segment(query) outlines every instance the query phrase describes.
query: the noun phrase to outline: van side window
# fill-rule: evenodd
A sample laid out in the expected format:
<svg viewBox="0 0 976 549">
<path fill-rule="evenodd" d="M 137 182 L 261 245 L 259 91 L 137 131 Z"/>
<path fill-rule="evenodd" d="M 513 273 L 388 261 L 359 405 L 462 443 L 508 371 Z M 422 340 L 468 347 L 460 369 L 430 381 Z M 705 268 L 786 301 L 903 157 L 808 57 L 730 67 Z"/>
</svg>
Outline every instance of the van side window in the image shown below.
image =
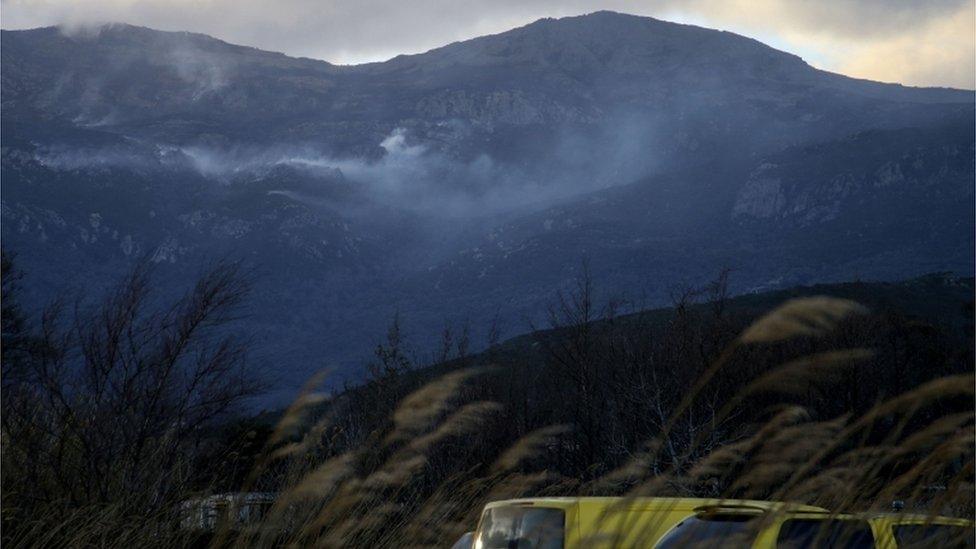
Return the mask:
<svg viewBox="0 0 976 549">
<path fill-rule="evenodd" d="M 906 547 L 938 547 L 942 549 L 973 548 L 976 544 L 976 533 L 972 527 L 957 525 L 919 524 L 902 524 L 892 526 L 894 536 L 899 548 Z"/>
<path fill-rule="evenodd" d="M 874 547 L 873 535 L 870 526 L 866 521 L 860 520 L 825 519 L 792 519 L 784 521 L 781 527 L 777 539 L 777 548 L 801 549 L 825 547 L 849 549 L 865 549 Z"/>
<path fill-rule="evenodd" d="M 687 518 L 679 523 L 666 535 L 654 546 L 658 549 L 730 547 L 750 547 L 756 537 L 758 523 L 756 514 L 702 514 Z"/>
</svg>

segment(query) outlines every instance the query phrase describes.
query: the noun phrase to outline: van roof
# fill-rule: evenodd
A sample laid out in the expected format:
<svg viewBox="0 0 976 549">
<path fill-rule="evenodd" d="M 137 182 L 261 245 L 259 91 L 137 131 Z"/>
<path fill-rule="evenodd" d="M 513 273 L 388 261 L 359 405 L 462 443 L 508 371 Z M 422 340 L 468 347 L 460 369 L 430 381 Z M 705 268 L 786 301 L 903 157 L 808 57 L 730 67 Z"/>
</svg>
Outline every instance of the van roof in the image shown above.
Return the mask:
<svg viewBox="0 0 976 549">
<path fill-rule="evenodd" d="M 968 519 L 927 514 L 911 513 L 874 513 L 867 516 L 868 520 L 889 522 L 895 524 L 931 524 L 952 525 L 974 527 L 974 521 Z"/>
<path fill-rule="evenodd" d="M 542 498 L 521 498 L 491 502 L 486 505 L 485 509 L 509 505 L 551 507 L 568 507 L 576 504 L 590 506 L 602 507 L 614 505 L 621 505 L 630 508 L 678 509 L 692 511 L 718 510 L 743 511 L 753 510 L 762 511 L 785 508 L 793 511 L 823 513 L 828 512 L 825 508 L 794 503 L 753 500 L 702 498 L 646 497 L 544 497 Z"/>
</svg>

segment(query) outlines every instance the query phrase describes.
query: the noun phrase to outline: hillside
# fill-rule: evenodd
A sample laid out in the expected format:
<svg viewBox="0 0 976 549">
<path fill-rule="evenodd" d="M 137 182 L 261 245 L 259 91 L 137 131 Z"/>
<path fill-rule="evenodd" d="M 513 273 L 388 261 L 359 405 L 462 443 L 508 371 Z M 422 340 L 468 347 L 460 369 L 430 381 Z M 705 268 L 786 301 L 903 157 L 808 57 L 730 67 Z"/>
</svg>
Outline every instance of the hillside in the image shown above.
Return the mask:
<svg viewBox="0 0 976 549">
<path fill-rule="evenodd" d="M 341 66 L 233 45 L 209 36 L 113 24 L 77 34 L 53 28 L 1 32 L 3 246 L 17 253 L 29 302 L 39 305 L 73 288 L 102 290 L 140 257 L 156 264 L 163 293 L 173 294 L 215 257 L 243 258 L 255 271 L 256 290 L 243 328 L 255 334 L 255 359 L 279 387 L 279 400 L 321 366 L 333 366 L 342 381 L 359 381 L 368 350 L 397 310 L 409 320 L 421 347 L 432 349 L 443 326 L 484 326 L 497 316 L 510 335 L 526 330 L 556 291 L 569 287 L 583 257 L 606 292 L 664 305 L 676 286 L 703 284 L 725 267 L 733 268 L 732 294 L 850 279 L 897 280 L 937 271 L 973 274 L 974 93 L 966 90 L 915 88 L 857 80 L 815 69 L 798 57 L 732 33 L 609 12 L 540 21 L 516 29 L 374 64 Z M 486 334 L 472 334 L 472 346 L 485 345 Z"/>
<path fill-rule="evenodd" d="M 722 314 L 727 317 L 726 336 L 736 327 L 740 330 L 759 317 L 791 299 L 816 296 L 827 296 L 851 300 L 867 307 L 871 316 L 877 318 L 892 317 L 917 328 L 942 332 L 950 346 L 950 352 L 960 358 L 966 355 L 965 349 L 972 347 L 974 279 L 938 273 L 909 280 L 896 282 L 850 282 L 814 285 L 742 295 L 723 299 L 721 305 Z M 505 340 L 484 351 L 464 358 L 423 367 L 411 373 L 412 384 L 431 379 L 460 367 L 482 366 L 500 369 L 535 367 L 549 360 L 543 342 L 563 342 L 572 336 L 573 327 L 562 326 L 554 328 L 545 328 Z M 608 311 L 599 308 L 589 325 L 593 333 L 622 332 L 634 337 L 654 337 L 680 321 L 679 316 L 688 315 L 700 321 L 713 315 L 716 305 L 708 296 L 698 294 L 680 312 L 674 307 L 657 308 L 614 315 L 611 319 L 603 318 Z"/>
</svg>

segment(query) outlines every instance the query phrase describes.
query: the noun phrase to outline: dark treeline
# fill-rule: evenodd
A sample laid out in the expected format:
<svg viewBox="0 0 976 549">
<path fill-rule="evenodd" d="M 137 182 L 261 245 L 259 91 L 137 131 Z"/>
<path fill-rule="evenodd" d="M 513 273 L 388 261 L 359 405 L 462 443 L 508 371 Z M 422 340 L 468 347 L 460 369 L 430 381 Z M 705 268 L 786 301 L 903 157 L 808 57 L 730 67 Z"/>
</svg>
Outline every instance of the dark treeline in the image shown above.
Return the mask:
<svg viewBox="0 0 976 549">
<path fill-rule="evenodd" d="M 718 359 L 724 364 L 670 429 L 652 467 L 664 471 L 681 464 L 690 465 L 720 446 L 740 440 L 785 404 L 803 407 L 814 421 L 846 415 L 858 416 L 880 403 L 936 378 L 973 372 L 972 283 L 934 275 L 900 286 L 908 300 L 927 300 L 925 311 L 936 310 L 940 318 L 927 318 L 884 302 L 848 317 L 828 333 L 759 346 L 729 346 L 757 317 L 779 304 L 774 295 L 756 300 L 729 298 L 726 271 L 707 287 L 674 292 L 672 308 L 623 313 L 625 302 L 594 303 L 594 282 L 584 270 L 574 291 L 555 295 L 548 312 L 548 327 L 469 357 L 461 347 L 448 359 L 429 365 L 414 364 L 401 335 L 400 317 L 391 324 L 390 337 L 376 349 L 376 360 L 369 369 L 373 378 L 363 386 L 347 389 L 329 405 L 335 426 L 330 441 L 337 453 L 364 443 L 372 432 L 382 431 L 401 398 L 448 371 L 471 367 L 485 370 L 459 394 L 459 402 L 492 401 L 502 405 L 480 433 L 459 443 L 450 455 L 450 468 L 477 467 L 494 448 L 503 448 L 547 425 L 566 427 L 551 439 L 538 464 L 571 480 L 570 487 L 601 477 L 642 451 L 645 442 L 659 436 L 691 390 Z M 756 394 L 729 413 L 719 414 L 752 380 L 795 359 L 797 367 L 821 367 L 816 376 L 796 375 L 795 385 L 782 386 L 768 394 Z M 971 401 L 951 398 L 915 419 L 921 424 L 955 410 L 972 410 Z M 845 289 L 865 303 L 877 302 L 882 284 L 851 284 Z M 689 488 L 689 496 L 725 493 L 723 486 Z M 955 284 L 964 285 L 950 294 L 938 291 Z M 450 355 L 447 345 L 437 357 Z M 452 341 L 449 330 L 443 340 Z"/>
<path fill-rule="evenodd" d="M 56 301 L 42 311 L 22 311 L 17 296 L 20 275 L 7 255 L 3 260 L 2 420 L 3 542 L 17 546 L 111 539 L 113 545 L 158 539 L 180 544 L 181 504 L 194 496 L 231 492 L 287 492 L 332 469 L 365 482 L 348 490 L 358 495 L 379 478 L 384 491 L 373 494 L 408 525 L 412 510 L 457 486 L 480 486 L 421 521 L 452 524 L 445 535 L 464 530 L 488 494 L 622 494 L 646 478 L 669 478 L 665 492 L 702 496 L 774 497 L 776 482 L 767 489 L 735 484 L 736 461 L 713 475 L 700 465 L 754 438 L 786 412 L 798 410 L 811 438 L 836 421 L 873 413 L 879 405 L 934 380 L 973 372 L 972 281 L 934 275 L 904 284 L 847 284 L 776 294 L 730 298 L 727 271 L 706 287 L 674 292 L 671 308 L 637 311 L 622 300 L 596 303 L 594 282 L 584 268 L 573 291 L 554 294 L 546 328 L 502 343 L 498 325 L 485 327 L 491 346 L 480 353 L 470 353 L 471 326 L 443 330 L 441 350 L 420 361 L 404 336 L 407 317 L 396 316 L 366 369 L 370 380 L 320 400 L 318 377 L 288 410 L 248 417 L 246 402 L 262 389 L 247 358 L 248 342 L 232 329 L 250 287 L 238 264 L 216 263 L 180 298 L 167 305 L 152 295 L 152 269 L 142 262 L 106 296 L 76 296 Z M 948 391 L 945 397 L 921 398 L 902 424 L 883 416 L 856 444 L 881 447 L 893 433 L 921 431 L 940 418 L 962 417 L 971 431 L 972 397 Z M 832 291 L 854 301 L 812 301 L 800 312 L 784 306 L 757 336 L 755 321 L 788 298 Z M 370 516 L 347 510 L 345 515 L 362 519 L 341 541 L 372 545 L 400 530 L 366 525 Z M 898 459 L 885 461 L 884 478 L 898 478 L 916 457 L 906 449 Z M 545 472 L 510 489 L 493 485 L 503 472 Z M 934 489 L 963 465 L 953 465 L 927 481 Z M 638 461 L 641 475 L 618 473 Z M 335 523 L 330 532 L 343 532 L 348 523 Z M 323 501 L 333 489 L 315 488 Z M 428 524 L 422 535 L 434 539 Z"/>
</svg>

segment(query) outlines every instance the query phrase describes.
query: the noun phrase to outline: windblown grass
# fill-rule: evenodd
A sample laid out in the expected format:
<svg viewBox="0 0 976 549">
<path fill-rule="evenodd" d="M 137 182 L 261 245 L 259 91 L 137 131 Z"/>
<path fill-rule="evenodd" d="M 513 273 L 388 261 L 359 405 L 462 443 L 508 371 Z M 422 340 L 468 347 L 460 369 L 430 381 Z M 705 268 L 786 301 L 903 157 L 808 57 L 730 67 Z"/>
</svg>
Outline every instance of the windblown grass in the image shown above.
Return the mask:
<svg viewBox="0 0 976 549">
<path fill-rule="evenodd" d="M 676 495 L 770 499 L 826 505 L 841 512 L 888 508 L 893 500 L 902 498 L 928 513 L 972 515 L 973 411 L 940 414 L 932 405 L 957 397 L 972 398 L 973 376 L 960 376 L 938 379 L 878 404 L 862 415 L 816 418 L 808 409 L 787 404 L 767 405 L 769 419 L 757 424 L 738 441 L 718 447 L 697 461 L 678 462 L 664 473 L 652 467 L 663 441 L 652 440 L 626 464 L 587 484 L 550 474 L 536 459 L 570 430 L 571 426 L 553 426 L 533 431 L 496 455 L 484 455 L 484 466 L 462 471 L 430 466 L 453 438 L 463 439 L 487 423 L 499 405 L 480 401 L 457 405 L 458 391 L 481 372 L 463 370 L 446 375 L 406 397 L 394 413 L 388 432 L 375 435 L 367 447 L 325 460 L 284 488 L 274 511 L 250 533 L 236 538 L 237 545 L 278 542 L 328 546 L 444 546 L 475 526 L 481 505 L 491 500 L 539 494 Z M 787 396 L 816 388 L 827 397 L 844 373 L 872 355 L 869 349 L 842 349 L 799 358 L 767 371 L 730 396 L 720 415 L 748 405 L 757 394 Z M 791 301 L 752 324 L 722 357 L 740 347 L 827 334 L 849 315 L 867 313 L 859 304 L 830 298 L 814 298 Z M 685 412 L 714 373 L 725 366 L 721 357 L 685 398 L 676 415 Z"/>
<path fill-rule="evenodd" d="M 838 349 L 793 359 L 746 382 L 722 401 L 715 412 L 717 419 L 737 412 L 756 418 L 730 442 L 703 452 L 701 446 L 710 433 L 698 432 L 676 458 L 661 462 L 668 434 L 734 354 L 745 347 L 768 345 L 794 338 L 816 338 L 828 334 L 849 316 L 868 313 L 857 303 L 830 298 L 809 298 L 790 301 L 752 324 L 729 346 L 686 393 L 658 437 L 648 440 L 620 465 L 591 480 L 568 478 L 550 471 L 545 460 L 567 440 L 574 427 L 560 424 L 532 431 L 508 447 L 477 446 L 484 452 L 474 466 L 454 459 L 488 425 L 498 430 L 499 403 L 461 398 L 464 388 L 477 383 L 486 370 L 468 369 L 448 373 L 403 398 L 384 427 L 370 434 L 359 447 L 335 449 L 327 436 L 335 417 L 322 410 L 323 397 L 313 390 L 321 380 L 314 379 L 281 419 L 243 489 L 272 489 L 279 495 L 262 520 L 240 527 L 226 520 L 211 541 L 214 546 L 445 547 L 476 525 L 482 505 L 491 500 L 538 495 L 696 496 L 791 501 L 814 504 L 845 512 L 887 509 L 893 500 L 905 500 L 917 512 L 973 517 L 974 413 L 959 401 L 972 404 L 975 380 L 972 374 L 940 378 L 879 402 L 864 413 L 819 417 L 815 411 L 791 403 L 790 396 L 814 391 L 826 400 L 845 374 L 871 356 L 871 349 Z M 185 535 L 159 534 L 171 520 L 133 522 L 131 531 L 123 527 L 130 519 L 105 510 L 86 509 L 66 514 L 52 531 L 50 520 L 22 528 L 12 546 L 45 545 L 68 540 L 75 546 L 181 545 L 190 541 Z"/>
</svg>

